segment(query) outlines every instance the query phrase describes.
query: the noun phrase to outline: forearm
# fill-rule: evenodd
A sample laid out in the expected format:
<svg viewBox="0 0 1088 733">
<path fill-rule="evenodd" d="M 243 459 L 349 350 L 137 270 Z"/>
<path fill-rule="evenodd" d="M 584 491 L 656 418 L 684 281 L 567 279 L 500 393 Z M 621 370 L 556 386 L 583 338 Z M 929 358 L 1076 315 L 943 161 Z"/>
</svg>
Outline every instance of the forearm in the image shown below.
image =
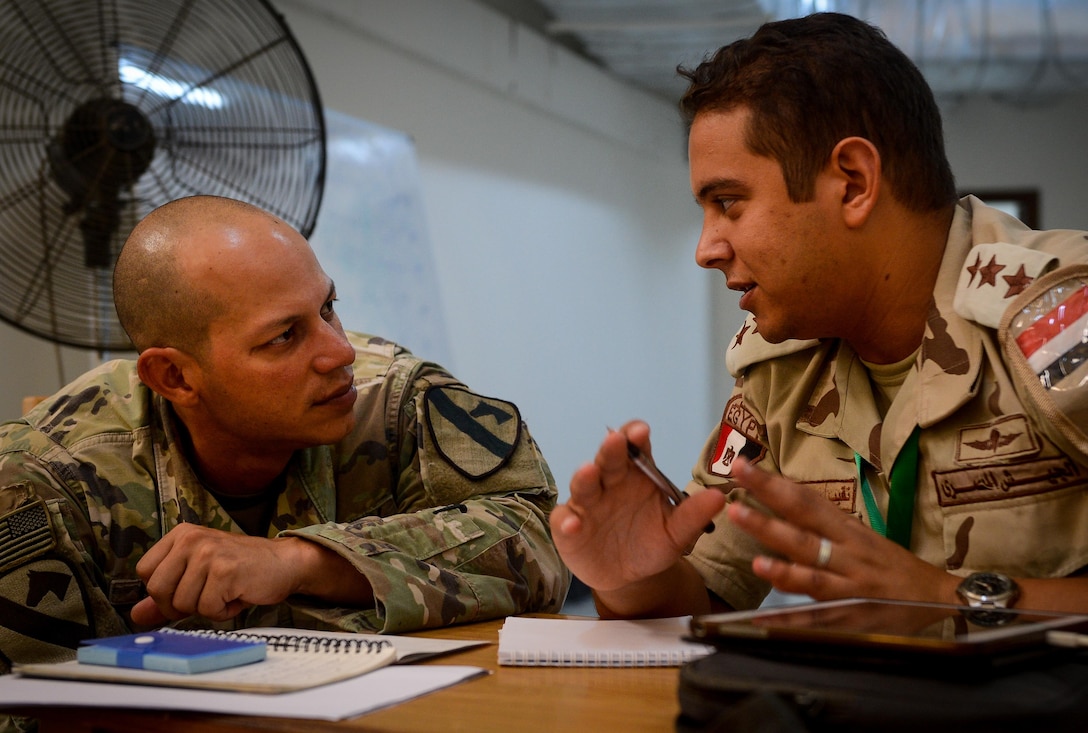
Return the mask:
<svg viewBox="0 0 1088 733">
<path fill-rule="evenodd" d="M 370 604 L 374 601 L 373 590 L 368 579 L 355 568 L 350 561 L 322 545 L 297 537 L 286 537 L 273 540 L 289 548 L 292 557 L 291 566 L 297 573 L 296 594 L 349 606 L 359 607 Z"/>
<path fill-rule="evenodd" d="M 569 585 L 569 573 L 561 562 L 547 532 L 543 509 L 523 497 L 510 496 L 466 501 L 461 505 L 381 518 L 369 518 L 346 524 L 331 524 L 294 530 L 285 534 L 303 536 L 337 553 L 372 585 L 376 614 L 367 623 L 387 633 L 466 622 L 532 611 L 559 611 Z"/>
<path fill-rule="evenodd" d="M 1084 577 L 1044 579 L 1016 579 L 1021 588 L 1021 595 L 1015 604 L 1015 608 L 1022 609 L 1043 610 L 1082 613 L 1088 612 L 1088 578 Z"/>
<path fill-rule="evenodd" d="M 1020 595 L 1012 606 L 1018 610 L 1033 610 L 1078 613 L 1088 612 L 1088 577 L 1046 578 L 1014 578 L 1020 589 Z M 923 599 L 944 603 L 963 604 L 964 600 L 957 594 L 956 589 L 963 578 L 946 575 L 946 581 L 934 586 L 935 597 Z"/>
<path fill-rule="evenodd" d="M 667 617 L 707 613 L 711 611 L 710 596 L 700 575 L 686 559 L 681 556 L 676 563 L 661 573 L 617 589 L 605 592 L 594 591 L 594 597 L 599 615 L 603 618 Z"/>
</svg>

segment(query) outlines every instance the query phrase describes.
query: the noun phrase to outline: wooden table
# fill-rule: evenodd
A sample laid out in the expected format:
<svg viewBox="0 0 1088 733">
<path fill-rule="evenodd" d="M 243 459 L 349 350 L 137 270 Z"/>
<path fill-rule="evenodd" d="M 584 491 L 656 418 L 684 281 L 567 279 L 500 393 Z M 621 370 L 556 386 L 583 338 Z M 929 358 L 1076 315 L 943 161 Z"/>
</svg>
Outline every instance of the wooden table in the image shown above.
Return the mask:
<svg viewBox="0 0 1088 733">
<path fill-rule="evenodd" d="M 678 668 L 603 668 L 499 667 L 497 659 L 499 620 L 418 633 L 433 638 L 483 640 L 491 643 L 420 663 L 470 665 L 488 669 L 491 673 L 395 706 L 339 722 L 154 711 L 83 708 L 32 708 L 20 712 L 39 718 L 42 733 L 247 733 L 302 731 L 309 733 L 342 733 L 346 731 L 366 731 L 372 733 L 416 733 L 433 730 L 454 733 L 588 731 L 661 732 L 674 730 L 679 707 L 677 696 Z"/>
</svg>

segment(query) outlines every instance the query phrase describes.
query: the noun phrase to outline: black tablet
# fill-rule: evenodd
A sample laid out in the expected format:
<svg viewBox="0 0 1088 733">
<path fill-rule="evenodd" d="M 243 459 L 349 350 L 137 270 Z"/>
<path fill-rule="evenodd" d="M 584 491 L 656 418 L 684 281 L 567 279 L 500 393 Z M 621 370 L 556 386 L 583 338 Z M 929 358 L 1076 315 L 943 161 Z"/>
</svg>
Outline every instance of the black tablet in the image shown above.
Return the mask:
<svg viewBox="0 0 1088 733">
<path fill-rule="evenodd" d="M 824 663 L 832 660 L 847 664 L 920 666 L 930 672 L 961 671 L 965 665 L 976 669 L 996 668 L 1072 650 L 1080 644 L 1079 632 L 1088 632 L 1088 616 L 1012 609 L 977 609 L 959 605 L 864 599 L 846 599 L 740 612 L 704 615 L 693 617 L 690 626 L 692 638 L 725 649 L 800 661 L 809 660 Z"/>
</svg>

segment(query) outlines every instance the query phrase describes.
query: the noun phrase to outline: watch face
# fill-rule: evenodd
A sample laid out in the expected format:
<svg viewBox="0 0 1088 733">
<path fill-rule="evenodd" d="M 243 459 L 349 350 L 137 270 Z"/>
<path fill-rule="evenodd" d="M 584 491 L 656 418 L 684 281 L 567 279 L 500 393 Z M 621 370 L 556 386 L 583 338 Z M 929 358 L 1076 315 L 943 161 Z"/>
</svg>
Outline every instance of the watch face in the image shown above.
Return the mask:
<svg viewBox="0 0 1088 733">
<path fill-rule="evenodd" d="M 1010 606 L 1015 601 L 1019 594 L 1019 589 L 1016 583 L 1009 577 L 999 573 L 983 572 L 970 575 L 962 582 L 958 589 L 961 596 L 971 607 L 1003 607 Z"/>
<path fill-rule="evenodd" d="M 970 577 L 971 585 L 971 591 L 976 594 L 989 597 L 999 596 L 1010 591 L 1011 589 L 1008 578 L 992 573 L 980 573 Z"/>
</svg>

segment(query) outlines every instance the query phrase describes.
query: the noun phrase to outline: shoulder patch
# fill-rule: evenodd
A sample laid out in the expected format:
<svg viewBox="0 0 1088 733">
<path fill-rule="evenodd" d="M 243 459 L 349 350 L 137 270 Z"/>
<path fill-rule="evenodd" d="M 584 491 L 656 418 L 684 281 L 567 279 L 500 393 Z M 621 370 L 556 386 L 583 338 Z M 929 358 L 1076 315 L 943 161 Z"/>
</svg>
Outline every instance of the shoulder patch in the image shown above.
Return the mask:
<svg viewBox="0 0 1088 733">
<path fill-rule="evenodd" d="M 744 323 L 730 342 L 726 354 L 726 366 L 733 378 L 739 378 L 745 369 L 754 364 L 807 349 L 820 344 L 817 339 L 801 340 L 787 340 L 777 344 L 773 344 L 763 339 L 759 332 L 754 316 L 748 313 Z"/>
<path fill-rule="evenodd" d="M 996 329 L 1006 309 L 1035 279 L 1057 267 L 1060 259 L 1052 254 L 1009 243 L 997 242 L 976 245 L 970 250 L 961 270 L 954 297 L 953 306 L 956 313 L 966 319 L 987 327 Z"/>
<path fill-rule="evenodd" d="M 1075 372 L 1085 361 L 1088 351 L 1085 336 L 1088 331 L 1088 266 L 1076 266 L 1058 272 L 1039 283 L 1040 292 L 1024 294 L 1031 301 L 1018 305 L 1019 312 L 1012 317 L 1007 333 L 1013 337 L 1032 370 L 1049 389 Z"/>
<path fill-rule="evenodd" d="M 521 417 L 517 407 L 512 402 L 481 396 L 463 388 L 446 386 L 431 386 L 424 395 L 424 419 L 434 445 L 442 459 L 462 475 L 473 480 L 483 479 L 502 468 L 512 458 L 521 436 Z"/>
<path fill-rule="evenodd" d="M 53 549 L 56 544 L 50 524 L 45 503 L 42 499 L 34 497 L 25 485 L 17 485 L 0 490 L 0 500 L 24 499 L 17 507 L 10 511 L 0 515 L 0 572 L 22 564 Z"/>
<path fill-rule="evenodd" d="M 726 478 L 731 477 L 732 462 L 739 456 L 743 456 L 753 464 L 759 462 L 766 454 L 766 448 L 761 438 L 766 428 L 759 423 L 751 412 L 744 404 L 740 395 L 734 397 L 727 403 L 722 419 L 717 443 L 713 452 L 708 458 L 706 470 L 711 474 Z"/>
<path fill-rule="evenodd" d="M 58 661 L 68 658 L 81 640 L 95 635 L 93 618 L 86 595 L 73 568 L 66 560 L 51 555 L 56 545 L 45 502 L 39 498 L 31 498 L 16 508 L 0 516 L 0 647 L 11 662 Z M 11 499 L 11 489 L 20 487 L 8 487 L 3 490 L 6 498 Z"/>
</svg>

